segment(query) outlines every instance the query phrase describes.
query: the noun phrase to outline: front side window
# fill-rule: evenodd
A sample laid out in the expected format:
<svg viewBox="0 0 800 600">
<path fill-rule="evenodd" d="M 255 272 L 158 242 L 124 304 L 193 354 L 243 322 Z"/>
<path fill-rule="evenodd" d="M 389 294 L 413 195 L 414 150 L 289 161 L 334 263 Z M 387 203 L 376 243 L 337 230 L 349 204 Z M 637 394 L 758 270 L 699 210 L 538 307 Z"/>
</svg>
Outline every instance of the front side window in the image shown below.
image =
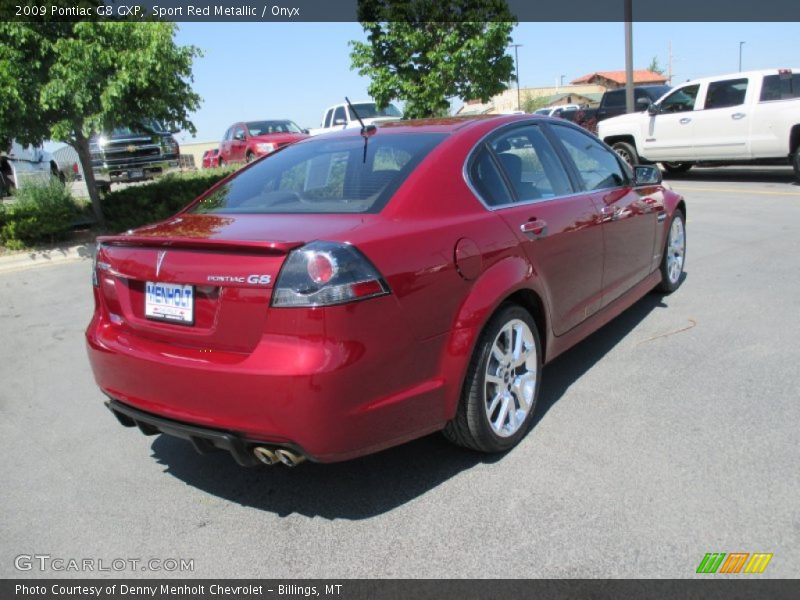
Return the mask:
<svg viewBox="0 0 800 600">
<path fill-rule="evenodd" d="M 551 128 L 569 155 L 576 168 L 587 191 L 615 188 L 627 184 L 628 178 L 615 153 L 587 134 L 570 127 L 556 125 Z"/>
<path fill-rule="evenodd" d="M 553 148 L 539 127 L 532 125 L 514 129 L 509 132 L 504 132 L 490 143 L 507 178 L 514 190 L 517 201 L 527 201 L 569 194 L 572 191 L 567 174 Z"/>
<path fill-rule="evenodd" d="M 328 140 L 318 138 L 288 146 L 240 173 L 192 208 L 190 212 L 231 214 L 240 213 L 271 214 L 290 213 L 372 213 L 380 211 L 396 190 L 425 156 L 444 138 L 444 134 L 377 134 L 368 139 L 366 162 L 363 155 L 364 143 L 361 136 Z"/>
<path fill-rule="evenodd" d="M 712 82 L 708 86 L 704 109 L 710 109 L 724 108 L 740 105 L 744 103 L 748 82 L 746 78 Z"/>
<path fill-rule="evenodd" d="M 327 111 L 325 119 L 323 125 L 326 128 L 331 127 L 332 123 L 332 121 L 333 109 L 331 109 Z"/>
<path fill-rule="evenodd" d="M 685 112 L 694 110 L 695 101 L 699 90 L 699 84 L 696 84 L 677 89 L 667 96 L 660 104 L 661 112 L 666 113 Z"/>
</svg>

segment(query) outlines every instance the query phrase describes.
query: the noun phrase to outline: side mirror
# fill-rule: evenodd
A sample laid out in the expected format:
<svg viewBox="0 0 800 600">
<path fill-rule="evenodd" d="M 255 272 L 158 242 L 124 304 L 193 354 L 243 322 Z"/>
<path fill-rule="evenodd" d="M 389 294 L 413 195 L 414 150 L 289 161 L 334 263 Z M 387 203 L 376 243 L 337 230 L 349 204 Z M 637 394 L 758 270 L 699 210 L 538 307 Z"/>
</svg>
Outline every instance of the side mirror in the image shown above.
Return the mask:
<svg viewBox="0 0 800 600">
<path fill-rule="evenodd" d="M 346 125 L 346 120 L 342 118 L 336 118 L 338 119 L 334 119 L 333 124 L 334 126 L 341 125 Z"/>
<path fill-rule="evenodd" d="M 309 130 L 307 128 L 303 128 L 305 129 L 302 129 L 302 133 L 305 134 L 309 134 Z"/>
<path fill-rule="evenodd" d="M 647 111 L 650 116 L 654 116 L 660 113 L 661 109 L 660 105 L 659 105 L 655 103 L 650 103 L 647 107 Z"/>
<path fill-rule="evenodd" d="M 650 99 L 646 97 L 641 97 L 636 100 L 636 107 L 640 110 L 647 110 L 652 103 Z"/>
<path fill-rule="evenodd" d="M 245 137 L 244 133 L 240 132 L 239 132 L 234 135 L 234 139 L 238 141 L 244 141 Z"/>
<path fill-rule="evenodd" d="M 659 185 L 662 181 L 662 175 L 658 167 L 650 165 L 638 165 L 633 167 L 634 171 L 634 184 L 638 186 L 641 185 Z"/>
</svg>

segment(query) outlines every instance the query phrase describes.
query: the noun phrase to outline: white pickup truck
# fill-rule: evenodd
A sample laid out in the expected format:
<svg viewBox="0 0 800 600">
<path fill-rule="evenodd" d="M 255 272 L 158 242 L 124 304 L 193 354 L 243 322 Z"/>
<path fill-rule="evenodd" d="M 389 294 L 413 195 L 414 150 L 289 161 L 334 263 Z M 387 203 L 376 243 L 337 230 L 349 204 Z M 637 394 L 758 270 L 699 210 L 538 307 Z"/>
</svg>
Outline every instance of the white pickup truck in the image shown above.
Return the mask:
<svg viewBox="0 0 800 600">
<path fill-rule="evenodd" d="M 771 69 L 697 79 L 678 86 L 649 106 L 646 112 L 628 114 L 602 121 L 598 125 L 598 136 L 632 164 L 660 162 L 668 172 L 686 171 L 695 163 L 714 165 L 747 164 L 792 164 L 796 178 L 800 179 L 800 69 Z"/>
<path fill-rule="evenodd" d="M 346 103 L 342 103 L 328 108 L 324 113 L 320 128 L 309 129 L 309 135 L 313 136 L 334 131 L 361 126 L 358 120 Z M 374 124 L 387 121 L 398 120 L 402 118 L 402 113 L 397 107 L 390 103 L 384 109 L 378 109 L 375 102 L 368 101 L 362 102 L 353 102 L 353 106 L 365 125 Z"/>
</svg>

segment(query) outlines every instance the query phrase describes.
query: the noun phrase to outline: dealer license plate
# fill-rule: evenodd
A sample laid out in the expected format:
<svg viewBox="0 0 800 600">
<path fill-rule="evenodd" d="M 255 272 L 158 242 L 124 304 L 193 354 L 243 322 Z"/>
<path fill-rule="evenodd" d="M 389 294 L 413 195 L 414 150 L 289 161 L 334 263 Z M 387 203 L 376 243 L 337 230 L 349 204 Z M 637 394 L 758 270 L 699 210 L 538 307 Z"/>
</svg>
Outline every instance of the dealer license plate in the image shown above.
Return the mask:
<svg viewBox="0 0 800 600">
<path fill-rule="evenodd" d="M 192 285 L 184 285 L 147 281 L 145 289 L 145 314 L 148 318 L 172 321 L 185 324 L 193 324 L 194 294 L 194 289 Z"/>
</svg>

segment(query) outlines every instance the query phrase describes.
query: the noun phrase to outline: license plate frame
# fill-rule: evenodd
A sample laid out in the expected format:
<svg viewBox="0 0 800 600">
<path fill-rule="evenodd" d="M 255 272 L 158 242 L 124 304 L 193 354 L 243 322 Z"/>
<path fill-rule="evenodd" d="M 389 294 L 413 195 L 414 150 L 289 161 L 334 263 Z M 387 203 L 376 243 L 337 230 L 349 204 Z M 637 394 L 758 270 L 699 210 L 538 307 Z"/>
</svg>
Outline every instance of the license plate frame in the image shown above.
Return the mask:
<svg viewBox="0 0 800 600">
<path fill-rule="evenodd" d="M 195 286 L 190 284 L 183 284 L 160 282 L 146 281 L 144 289 L 144 301 L 145 317 L 151 320 L 187 326 L 193 326 L 195 321 Z"/>
<path fill-rule="evenodd" d="M 144 169 L 131 169 L 127 171 L 127 175 L 129 179 L 143 179 L 144 177 Z"/>
</svg>

